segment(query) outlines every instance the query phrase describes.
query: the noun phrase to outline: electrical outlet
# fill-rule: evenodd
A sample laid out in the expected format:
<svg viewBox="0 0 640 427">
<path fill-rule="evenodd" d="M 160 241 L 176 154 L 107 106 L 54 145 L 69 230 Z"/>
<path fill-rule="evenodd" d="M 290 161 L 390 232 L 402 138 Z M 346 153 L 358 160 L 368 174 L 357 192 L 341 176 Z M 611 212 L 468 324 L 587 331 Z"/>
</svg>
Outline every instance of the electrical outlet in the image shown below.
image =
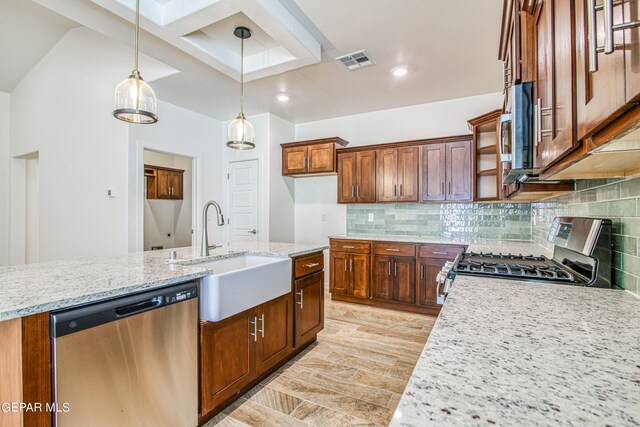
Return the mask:
<svg viewBox="0 0 640 427">
<path fill-rule="evenodd" d="M 368 216 L 368 222 L 373 222 L 374 220 L 374 213 L 369 213 Z"/>
<path fill-rule="evenodd" d="M 107 196 L 110 198 L 115 198 L 116 196 L 115 191 L 115 187 L 109 187 L 107 190 Z"/>
</svg>

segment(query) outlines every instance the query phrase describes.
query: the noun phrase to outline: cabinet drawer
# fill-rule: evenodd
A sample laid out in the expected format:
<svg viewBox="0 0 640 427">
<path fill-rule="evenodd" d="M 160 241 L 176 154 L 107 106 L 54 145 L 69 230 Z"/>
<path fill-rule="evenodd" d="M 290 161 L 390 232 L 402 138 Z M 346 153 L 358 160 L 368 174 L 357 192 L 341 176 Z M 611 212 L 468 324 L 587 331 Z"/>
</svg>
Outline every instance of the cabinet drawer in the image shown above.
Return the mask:
<svg viewBox="0 0 640 427">
<path fill-rule="evenodd" d="M 444 258 L 449 259 L 453 261 L 457 255 L 465 251 L 465 247 L 461 246 L 441 245 L 422 245 L 419 250 L 419 257 L 424 258 Z"/>
<path fill-rule="evenodd" d="M 414 244 L 409 244 L 386 242 L 374 242 L 373 247 L 373 253 L 377 255 L 398 256 L 415 257 L 416 252 L 416 248 Z"/>
<path fill-rule="evenodd" d="M 370 248 L 370 241 L 348 240 L 331 240 L 330 247 L 331 251 L 336 251 L 352 253 L 356 253 L 369 254 L 371 249 Z"/>
<path fill-rule="evenodd" d="M 294 261 L 294 274 L 296 279 L 317 272 L 324 270 L 324 256 L 322 252 L 311 255 L 297 258 Z"/>
</svg>

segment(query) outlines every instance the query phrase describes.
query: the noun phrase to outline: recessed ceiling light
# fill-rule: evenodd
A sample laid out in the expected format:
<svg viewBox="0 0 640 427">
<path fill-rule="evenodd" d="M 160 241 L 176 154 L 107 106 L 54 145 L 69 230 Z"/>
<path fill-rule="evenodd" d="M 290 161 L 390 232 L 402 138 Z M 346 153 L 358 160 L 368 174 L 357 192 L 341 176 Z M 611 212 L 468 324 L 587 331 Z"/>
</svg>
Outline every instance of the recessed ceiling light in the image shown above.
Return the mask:
<svg viewBox="0 0 640 427">
<path fill-rule="evenodd" d="M 408 71 L 407 67 L 403 66 L 401 66 L 394 68 L 392 71 L 393 75 L 397 77 L 401 77 L 406 75 Z"/>
<path fill-rule="evenodd" d="M 277 96 L 277 100 L 281 102 L 285 102 L 289 101 L 289 96 L 285 94 L 281 94 Z"/>
</svg>

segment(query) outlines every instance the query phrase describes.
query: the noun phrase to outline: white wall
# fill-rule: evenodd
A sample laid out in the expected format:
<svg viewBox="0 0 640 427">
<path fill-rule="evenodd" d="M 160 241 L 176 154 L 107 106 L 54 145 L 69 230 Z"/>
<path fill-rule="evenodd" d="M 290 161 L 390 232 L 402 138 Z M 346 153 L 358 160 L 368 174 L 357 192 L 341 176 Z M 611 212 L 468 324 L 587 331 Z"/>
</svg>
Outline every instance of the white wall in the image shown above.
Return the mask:
<svg viewBox="0 0 640 427">
<path fill-rule="evenodd" d="M 9 212 L 10 190 L 10 95 L 4 92 L 0 92 L 0 266 L 5 266 L 9 264 Z"/>
<path fill-rule="evenodd" d="M 11 94 L 11 156 L 19 156 L 39 151 L 39 261 L 67 258 L 121 254 L 130 250 L 141 250 L 142 230 L 138 241 L 135 229 L 138 219 L 142 218 L 142 198 L 136 198 L 135 190 L 136 165 L 142 165 L 142 151 L 147 141 L 150 148 L 187 155 L 200 158 L 197 171 L 200 182 L 206 182 L 206 190 L 199 189 L 198 202 L 214 193 L 221 182 L 215 178 L 220 155 L 216 148 L 220 140 L 220 122 L 166 103 L 159 102 L 158 110 L 160 121 L 154 125 L 129 125 L 112 117 L 114 87 L 131 71 L 131 49 L 86 28 L 77 28 L 68 32 L 24 78 Z M 11 211 L 21 206 L 21 182 L 12 182 Z M 11 237 L 11 255 L 20 253 L 20 234 Z M 11 228 L 13 232 L 15 220 L 19 230 L 20 217 L 11 216 Z M 106 191 L 111 187 L 115 188 L 116 198 L 109 198 Z M 19 165 L 15 164 L 12 176 L 20 176 Z M 134 200 L 139 200 L 140 206 L 136 208 Z"/>
<path fill-rule="evenodd" d="M 223 195 L 222 157 L 221 122 L 217 120 L 159 100 L 158 105 L 159 120 L 155 125 L 145 126 L 131 126 L 129 134 L 129 188 L 132 189 L 129 194 L 129 250 L 133 252 L 143 250 L 144 181 L 143 177 L 144 149 L 173 154 L 196 159 L 194 168 L 192 172 L 195 176 L 195 188 L 189 190 L 195 203 L 196 211 L 191 212 L 196 242 L 200 242 L 202 226 L 200 211 L 205 202 L 211 199 L 220 200 Z M 223 229 L 209 219 L 209 242 L 220 242 L 223 237 Z"/>
<path fill-rule="evenodd" d="M 343 138 L 350 142 L 350 146 L 357 146 L 455 135 L 470 134 L 467 120 L 500 107 L 502 103 L 502 93 L 490 94 L 380 111 L 299 124 L 295 124 L 295 140 L 298 141 L 336 136 Z M 337 176 L 295 179 L 295 242 L 300 243 L 328 242 L 328 235 L 346 233 L 346 205 L 337 205 Z M 322 214 L 326 220 L 322 222 Z"/>
</svg>

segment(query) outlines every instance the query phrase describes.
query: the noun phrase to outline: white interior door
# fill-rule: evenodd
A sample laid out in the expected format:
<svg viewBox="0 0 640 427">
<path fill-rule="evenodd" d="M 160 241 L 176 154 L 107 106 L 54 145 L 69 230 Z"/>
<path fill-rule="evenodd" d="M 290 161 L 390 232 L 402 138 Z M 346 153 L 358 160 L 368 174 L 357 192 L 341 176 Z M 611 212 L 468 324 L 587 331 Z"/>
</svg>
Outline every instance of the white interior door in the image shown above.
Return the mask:
<svg viewBox="0 0 640 427">
<path fill-rule="evenodd" d="M 230 242 L 236 242 L 257 241 L 260 230 L 258 229 L 259 221 L 259 201 L 258 192 L 259 190 L 258 159 L 244 161 L 232 162 L 229 163 L 228 177 L 229 211 L 229 238 Z"/>
</svg>

